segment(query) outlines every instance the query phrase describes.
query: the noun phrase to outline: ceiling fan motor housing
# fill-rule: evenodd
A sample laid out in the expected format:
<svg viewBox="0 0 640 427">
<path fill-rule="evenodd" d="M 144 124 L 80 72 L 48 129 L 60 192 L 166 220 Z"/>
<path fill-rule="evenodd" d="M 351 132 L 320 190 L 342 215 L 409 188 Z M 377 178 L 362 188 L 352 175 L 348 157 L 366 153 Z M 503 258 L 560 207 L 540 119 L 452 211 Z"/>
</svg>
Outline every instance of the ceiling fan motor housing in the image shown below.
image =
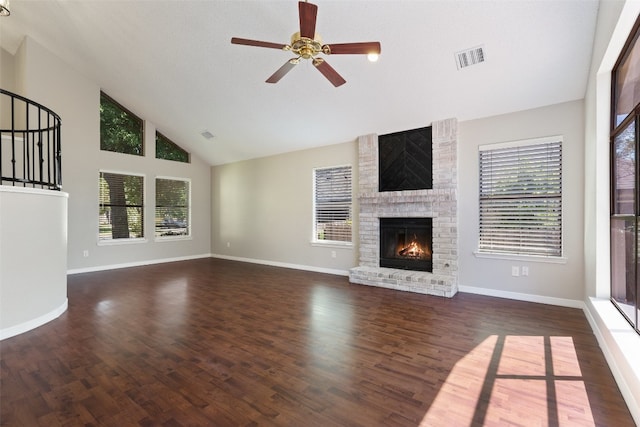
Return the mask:
<svg viewBox="0 0 640 427">
<path fill-rule="evenodd" d="M 321 37 L 316 33 L 313 40 L 309 38 L 300 36 L 300 32 L 295 32 L 291 37 L 291 42 L 290 49 L 291 51 L 305 59 L 309 59 L 322 52 L 323 52 L 322 41 Z"/>
</svg>

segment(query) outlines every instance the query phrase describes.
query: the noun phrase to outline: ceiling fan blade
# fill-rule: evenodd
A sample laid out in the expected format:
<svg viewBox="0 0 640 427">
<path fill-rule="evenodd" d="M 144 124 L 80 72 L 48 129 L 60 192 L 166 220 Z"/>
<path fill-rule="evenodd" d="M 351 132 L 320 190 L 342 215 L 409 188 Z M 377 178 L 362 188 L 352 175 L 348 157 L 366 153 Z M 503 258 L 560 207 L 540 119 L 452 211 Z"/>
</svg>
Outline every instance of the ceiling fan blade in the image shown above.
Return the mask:
<svg viewBox="0 0 640 427">
<path fill-rule="evenodd" d="M 325 60 L 318 58 L 314 58 L 313 64 L 336 88 L 347 82 L 338 73 L 338 72 L 329 65 Z"/>
<path fill-rule="evenodd" d="M 276 43 L 247 39 L 234 37 L 231 39 L 231 43 L 234 44 L 261 47 L 279 49 L 285 49 L 287 45 L 285 44 Z"/>
<path fill-rule="evenodd" d="M 316 38 L 315 37 L 315 31 L 317 12 L 317 5 L 306 2 L 300 1 L 299 4 L 300 33 L 300 36 L 312 39 Z"/>
<path fill-rule="evenodd" d="M 338 44 L 324 45 L 323 48 L 324 53 L 329 54 L 381 54 L 381 47 L 380 42 L 359 42 L 357 43 L 344 43 Z M 328 52 L 324 49 L 328 46 Z"/>
<path fill-rule="evenodd" d="M 283 77 L 300 62 L 298 58 L 294 58 L 289 60 L 272 75 L 265 81 L 268 83 L 276 83 Z"/>
</svg>

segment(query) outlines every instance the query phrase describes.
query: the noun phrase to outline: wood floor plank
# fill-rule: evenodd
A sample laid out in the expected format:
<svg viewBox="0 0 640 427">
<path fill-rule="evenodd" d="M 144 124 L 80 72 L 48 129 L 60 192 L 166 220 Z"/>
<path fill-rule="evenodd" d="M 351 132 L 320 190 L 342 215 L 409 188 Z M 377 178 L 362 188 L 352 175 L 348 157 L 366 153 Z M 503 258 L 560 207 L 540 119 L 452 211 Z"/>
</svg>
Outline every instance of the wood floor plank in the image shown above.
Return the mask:
<svg viewBox="0 0 640 427">
<path fill-rule="evenodd" d="M 214 259 L 197 260 L 68 276 L 69 310 L 43 327 L 0 342 L 0 426 L 242 426 L 494 426 L 509 425 L 634 426 L 633 421 L 581 310 L 460 293 L 451 299 L 350 284 L 344 277 Z"/>
</svg>

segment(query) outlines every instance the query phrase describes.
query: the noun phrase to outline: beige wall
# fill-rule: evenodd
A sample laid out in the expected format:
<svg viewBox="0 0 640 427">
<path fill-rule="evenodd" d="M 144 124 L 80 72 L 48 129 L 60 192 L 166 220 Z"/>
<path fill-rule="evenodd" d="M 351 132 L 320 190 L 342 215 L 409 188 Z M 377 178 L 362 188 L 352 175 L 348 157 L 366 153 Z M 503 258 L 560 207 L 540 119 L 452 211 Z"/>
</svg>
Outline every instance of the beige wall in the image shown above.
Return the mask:
<svg viewBox="0 0 640 427">
<path fill-rule="evenodd" d="M 67 268 L 72 271 L 80 271 L 210 255 L 210 226 L 211 208 L 210 167 L 193 155 L 191 164 L 155 159 L 154 135 L 155 127 L 153 123 L 146 122 L 145 137 L 145 150 L 148 154 L 143 157 L 100 151 L 99 146 L 99 107 L 100 85 L 83 76 L 67 64 L 53 55 L 32 39 L 26 38 L 15 56 L 16 67 L 21 68 L 16 75 L 18 93 L 55 111 L 62 119 L 63 190 L 69 194 L 68 261 Z M 100 170 L 145 174 L 145 234 L 148 240 L 144 243 L 98 246 L 98 179 Z M 155 242 L 153 232 L 155 176 L 190 178 L 192 183 L 192 230 L 193 238 L 189 240 Z M 136 112 L 144 119 L 144 112 Z M 84 258 L 85 249 L 90 256 Z"/>
<path fill-rule="evenodd" d="M 15 64 L 14 57 L 5 50 L 0 47 L 0 88 L 11 92 L 15 92 Z M 11 117 L 10 103 L 8 97 L 3 97 L 0 100 L 0 128 L 6 128 L 6 124 L 10 123 Z"/>
<path fill-rule="evenodd" d="M 460 285 L 464 291 L 466 287 L 472 287 L 474 292 L 498 291 L 505 296 L 514 293 L 513 297 L 526 298 L 527 294 L 575 301 L 575 305 L 579 305 L 584 297 L 583 254 L 583 192 L 584 126 L 582 101 L 574 101 L 531 110 L 459 123 L 459 143 L 458 147 L 459 161 L 459 211 L 464 213 L 459 216 L 459 242 Z M 480 145 L 537 138 L 558 135 L 563 136 L 563 254 L 565 261 L 561 263 L 547 262 L 532 262 L 532 258 L 510 259 L 479 258 L 474 255 L 478 241 L 478 190 L 479 186 L 478 149 Z M 512 276 L 512 266 L 519 267 L 528 266 L 529 276 Z"/>
<path fill-rule="evenodd" d="M 256 262 L 302 266 L 313 269 L 343 273 L 357 264 L 357 227 L 354 231 L 354 246 L 349 248 L 318 246 L 311 245 L 313 210 L 312 168 L 343 165 L 352 165 L 354 177 L 353 188 L 355 200 L 357 189 L 357 146 L 356 141 L 212 167 L 212 252 L 218 256 L 246 259 Z"/>
<path fill-rule="evenodd" d="M 459 232 L 460 246 L 459 271 L 460 285 L 474 292 L 496 292 L 515 296 L 535 296 L 577 306 L 584 299 L 583 261 L 583 153 L 584 139 L 583 102 L 574 102 L 506 115 L 459 123 L 459 210 L 466 213 L 460 217 Z M 351 164 L 357 173 L 357 144 L 352 142 L 212 167 L 212 252 L 219 256 L 253 261 L 339 271 L 345 271 L 358 264 L 357 238 L 354 233 L 354 247 L 347 249 L 319 247 L 310 244 L 312 229 L 312 171 L 314 167 Z M 478 173 L 477 166 L 477 146 L 483 144 L 540 137 L 552 135 L 564 135 L 564 248 L 566 261 L 562 263 L 537 263 L 499 259 L 476 258 L 473 253 L 477 248 Z M 511 265 L 529 266 L 529 277 L 511 277 Z M 357 228 L 358 218 L 356 209 L 353 223 Z M 357 196 L 357 183 L 354 182 L 354 200 Z M 336 258 L 331 257 L 332 251 L 336 251 Z"/>
<path fill-rule="evenodd" d="M 0 47 L 0 88 L 11 91 L 14 91 L 15 83 L 15 72 L 14 57 L 8 52 Z"/>
</svg>

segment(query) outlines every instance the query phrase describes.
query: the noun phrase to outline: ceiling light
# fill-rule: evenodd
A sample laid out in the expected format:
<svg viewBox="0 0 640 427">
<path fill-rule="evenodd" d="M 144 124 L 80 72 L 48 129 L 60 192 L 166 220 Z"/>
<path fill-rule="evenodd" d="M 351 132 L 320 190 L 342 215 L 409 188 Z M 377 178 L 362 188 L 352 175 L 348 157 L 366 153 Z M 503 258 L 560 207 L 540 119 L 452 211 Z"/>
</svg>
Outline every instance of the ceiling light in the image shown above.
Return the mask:
<svg viewBox="0 0 640 427">
<path fill-rule="evenodd" d="M 9 0 L 0 0 L 0 16 L 9 16 L 10 14 L 10 7 Z"/>
<path fill-rule="evenodd" d="M 369 53 L 367 56 L 368 60 L 371 62 L 376 62 L 378 60 L 379 56 L 377 53 Z"/>
</svg>

